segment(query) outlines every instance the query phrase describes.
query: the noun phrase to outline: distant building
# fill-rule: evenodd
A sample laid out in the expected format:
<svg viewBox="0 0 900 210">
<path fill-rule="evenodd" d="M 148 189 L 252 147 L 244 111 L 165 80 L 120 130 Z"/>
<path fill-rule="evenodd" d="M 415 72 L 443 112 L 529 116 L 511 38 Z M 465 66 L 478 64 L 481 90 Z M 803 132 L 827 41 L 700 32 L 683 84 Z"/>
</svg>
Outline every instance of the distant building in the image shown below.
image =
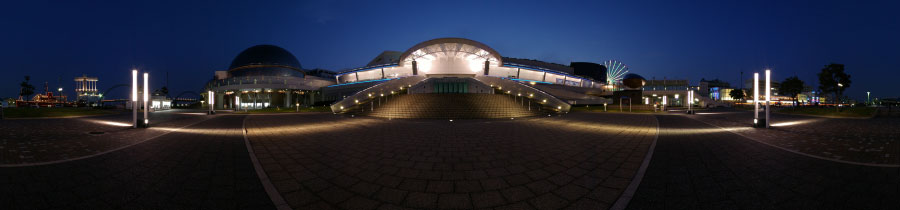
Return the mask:
<svg viewBox="0 0 900 210">
<path fill-rule="evenodd" d="M 717 101 L 728 100 L 732 100 L 728 93 L 732 90 L 729 83 L 722 81 L 718 79 L 710 80 L 701 79 L 699 83 L 699 94 L 706 96 L 712 99 Z"/>
<path fill-rule="evenodd" d="M 98 83 L 99 81 L 97 77 L 88 77 L 84 74 L 83 76 L 74 78 L 75 83 L 76 101 L 78 103 L 84 103 L 89 105 L 93 105 L 98 103 L 101 96 L 98 91 Z"/>
<path fill-rule="evenodd" d="M 228 70 L 215 72 L 213 79 L 206 84 L 206 91 L 214 91 L 215 101 L 214 105 L 216 109 L 257 109 L 271 107 L 293 107 L 298 105 L 309 106 L 321 100 L 320 88 L 326 86 L 335 84 L 333 74 L 320 69 L 312 70 L 304 70 L 295 56 L 281 47 L 270 45 L 257 45 L 240 52 L 233 60 Z M 208 93 L 202 93 L 206 99 Z M 160 101 L 160 106 L 164 106 L 164 102 Z"/>
<path fill-rule="evenodd" d="M 72 104 L 67 101 L 67 96 L 55 95 L 49 89 L 48 84 L 45 83 L 44 89 L 44 93 L 35 94 L 30 100 L 16 100 L 16 107 L 56 107 L 71 106 Z"/>
<path fill-rule="evenodd" d="M 688 90 L 689 86 L 688 80 L 671 80 L 667 79 L 659 80 L 652 79 L 654 80 L 647 80 L 646 84 L 643 86 L 643 90 L 647 91 L 650 90 Z"/>
</svg>

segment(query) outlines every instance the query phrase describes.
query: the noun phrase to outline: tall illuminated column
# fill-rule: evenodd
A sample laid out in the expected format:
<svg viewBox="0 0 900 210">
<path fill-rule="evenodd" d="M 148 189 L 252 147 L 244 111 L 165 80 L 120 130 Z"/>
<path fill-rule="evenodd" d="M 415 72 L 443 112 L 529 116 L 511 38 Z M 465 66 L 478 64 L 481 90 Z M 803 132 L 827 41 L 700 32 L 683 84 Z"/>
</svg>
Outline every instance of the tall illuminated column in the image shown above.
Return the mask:
<svg viewBox="0 0 900 210">
<path fill-rule="evenodd" d="M 149 96 L 148 98 L 149 92 L 148 77 L 149 77 L 148 73 L 145 72 L 143 75 L 144 79 L 143 88 L 143 97 L 144 117 L 144 127 L 148 127 L 149 123 L 148 112 L 150 107 L 148 106 Z"/>
<path fill-rule="evenodd" d="M 212 114 L 214 113 L 213 109 L 214 111 L 213 105 L 214 107 L 214 92 L 212 91 L 208 91 L 208 99 L 209 113 L 207 114 Z"/>
<path fill-rule="evenodd" d="M 693 96 L 693 92 L 691 91 L 689 89 L 687 94 L 688 96 L 687 100 L 688 112 L 691 113 L 692 109 Z"/>
<path fill-rule="evenodd" d="M 136 69 L 132 69 L 132 79 L 133 83 L 132 90 L 132 98 L 133 118 L 133 128 L 137 128 L 137 110 L 138 92 L 137 81 L 138 81 L 137 77 L 138 73 Z"/>
<path fill-rule="evenodd" d="M 770 80 L 771 72 L 768 68 L 765 72 L 766 81 L 765 88 L 766 86 L 765 95 L 766 98 L 765 103 L 766 101 L 765 126 L 767 128 L 769 128 L 770 122 L 770 95 L 771 88 L 770 86 L 771 82 Z"/>
<path fill-rule="evenodd" d="M 235 100 L 234 104 L 236 104 L 232 107 L 236 110 L 234 111 L 238 111 L 240 108 L 240 96 L 239 94 L 240 93 L 236 94 L 235 99 Z"/>
<path fill-rule="evenodd" d="M 758 105 L 759 99 L 759 82 L 758 84 L 759 78 L 759 73 L 757 72 L 755 73 L 754 74 L 754 92 L 753 90 L 754 96 L 753 94 L 754 102 L 754 119 L 753 123 L 755 127 L 758 123 L 759 115 L 758 111 L 759 107 L 759 103 Z"/>
</svg>

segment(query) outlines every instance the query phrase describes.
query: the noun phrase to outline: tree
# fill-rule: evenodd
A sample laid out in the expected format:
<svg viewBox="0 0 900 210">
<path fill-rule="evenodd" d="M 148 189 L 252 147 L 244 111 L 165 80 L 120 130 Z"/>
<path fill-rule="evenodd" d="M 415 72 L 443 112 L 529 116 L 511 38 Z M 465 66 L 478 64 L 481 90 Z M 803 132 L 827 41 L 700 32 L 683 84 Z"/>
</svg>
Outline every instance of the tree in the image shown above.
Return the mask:
<svg viewBox="0 0 900 210">
<path fill-rule="evenodd" d="M 30 76 L 26 76 L 24 77 L 25 81 L 24 80 L 20 85 L 21 87 L 19 95 L 23 98 L 26 98 L 31 95 L 34 94 L 34 89 L 35 87 L 30 84 Z"/>
<path fill-rule="evenodd" d="M 729 94 L 734 100 L 743 100 L 744 96 L 745 97 L 744 93 L 742 89 L 734 89 L 730 91 Z"/>
<path fill-rule="evenodd" d="M 804 82 L 796 76 L 786 78 L 781 84 L 780 83 L 779 92 L 788 96 L 792 97 L 795 107 L 798 101 L 796 96 L 801 93 L 804 89 Z"/>
<path fill-rule="evenodd" d="M 819 88 L 823 94 L 832 93 L 835 95 L 834 100 L 835 104 L 839 103 L 840 98 L 842 98 L 844 90 L 850 87 L 851 83 L 850 79 L 851 77 L 850 75 L 845 73 L 843 64 L 831 63 L 833 64 L 826 65 L 818 75 L 819 79 Z"/>
</svg>

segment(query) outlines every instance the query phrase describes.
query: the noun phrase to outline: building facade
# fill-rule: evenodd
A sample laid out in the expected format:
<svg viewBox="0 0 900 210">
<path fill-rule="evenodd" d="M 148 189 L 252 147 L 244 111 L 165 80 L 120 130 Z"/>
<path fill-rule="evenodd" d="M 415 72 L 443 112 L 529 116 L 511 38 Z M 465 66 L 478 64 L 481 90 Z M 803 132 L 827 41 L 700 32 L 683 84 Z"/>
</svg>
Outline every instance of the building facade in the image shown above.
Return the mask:
<svg viewBox="0 0 900 210">
<path fill-rule="evenodd" d="M 333 79 L 319 77 L 318 75 L 310 75 L 303 69 L 299 62 L 291 53 L 284 49 L 273 45 L 257 45 L 244 50 L 236 56 L 227 70 L 223 71 L 216 71 L 213 79 L 207 82 L 203 97 L 208 98 L 208 93 L 213 93 L 214 99 L 214 105 L 216 109 L 256 109 L 280 107 L 311 106 L 321 95 L 320 88 L 335 83 Z"/>
</svg>

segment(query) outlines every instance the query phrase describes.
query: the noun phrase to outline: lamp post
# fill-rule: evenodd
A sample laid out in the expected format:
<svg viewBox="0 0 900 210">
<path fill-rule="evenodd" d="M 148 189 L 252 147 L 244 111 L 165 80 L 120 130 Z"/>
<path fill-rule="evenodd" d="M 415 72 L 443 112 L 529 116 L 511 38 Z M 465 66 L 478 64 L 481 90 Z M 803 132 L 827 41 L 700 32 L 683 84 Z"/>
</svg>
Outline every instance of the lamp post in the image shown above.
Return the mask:
<svg viewBox="0 0 900 210">
<path fill-rule="evenodd" d="M 665 111 L 666 111 L 667 101 L 667 95 L 664 95 L 662 99 L 662 109 L 660 110 Z"/>
<path fill-rule="evenodd" d="M 766 105 L 766 111 L 765 116 L 766 114 L 765 121 L 765 127 L 768 128 L 770 127 L 770 111 L 771 113 L 770 106 L 770 101 L 771 94 L 770 96 L 771 86 L 770 88 L 771 80 L 771 70 L 767 69 L 765 71 L 766 83 L 765 87 L 766 87 L 765 93 L 766 101 L 765 99 Z"/>
<path fill-rule="evenodd" d="M 213 109 L 214 103 L 214 92 L 212 91 L 208 91 L 208 104 L 209 108 L 208 115 L 210 115 L 214 114 L 214 107 Z"/>
<path fill-rule="evenodd" d="M 837 97 L 837 92 L 835 92 L 835 97 L 834 102 L 835 100 L 835 106 L 837 111 L 840 111 L 841 99 Z M 837 89 L 836 91 L 840 91 L 840 90 L 843 86 L 843 84 L 841 83 L 837 83 L 838 88 Z"/>
<path fill-rule="evenodd" d="M 138 72 L 135 68 L 132 71 L 132 98 L 133 118 L 133 128 L 137 128 L 137 111 L 138 91 L 137 83 L 138 79 L 137 78 Z"/>
<path fill-rule="evenodd" d="M 145 72 L 143 75 L 144 79 L 143 93 L 143 97 L 144 117 L 144 127 L 148 127 L 149 125 L 149 121 L 148 114 L 149 108 L 148 103 L 149 97 L 149 87 L 148 82 L 149 74 Z"/>
<path fill-rule="evenodd" d="M 687 95 L 686 104 L 688 107 L 687 115 L 688 114 L 694 114 L 693 109 L 692 111 L 693 96 L 693 92 L 690 90 L 688 90 Z"/>
<path fill-rule="evenodd" d="M 871 92 L 867 91 L 867 103 L 865 104 L 870 105 L 870 93 Z"/>
<path fill-rule="evenodd" d="M 235 96 L 235 105 L 234 107 L 235 111 L 240 111 L 241 106 L 240 103 L 240 98 L 239 94 Z"/>
<path fill-rule="evenodd" d="M 759 83 L 758 85 L 759 79 L 759 74 L 758 72 L 754 72 L 754 89 L 753 93 L 754 103 L 754 114 L 753 127 L 757 127 L 759 120 L 759 92 Z"/>
</svg>

